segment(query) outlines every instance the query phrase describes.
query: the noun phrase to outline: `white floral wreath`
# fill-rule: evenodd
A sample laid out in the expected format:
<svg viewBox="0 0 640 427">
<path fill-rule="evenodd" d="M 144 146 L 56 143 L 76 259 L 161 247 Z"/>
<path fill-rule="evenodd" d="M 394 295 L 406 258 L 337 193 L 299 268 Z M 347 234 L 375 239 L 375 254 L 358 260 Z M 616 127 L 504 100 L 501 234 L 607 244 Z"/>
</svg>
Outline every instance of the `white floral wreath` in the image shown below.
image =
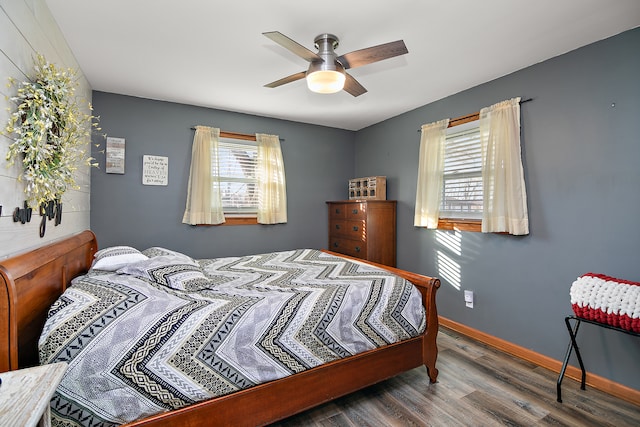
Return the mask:
<svg viewBox="0 0 640 427">
<path fill-rule="evenodd" d="M 6 135 L 14 141 L 9 147 L 6 157 L 9 167 L 19 159 L 22 163 L 22 173 L 17 179 L 26 182 L 25 193 L 28 205 L 37 208 L 53 201 L 60 201 L 62 195 L 69 188 L 77 189 L 74 173 L 82 163 L 97 167 L 93 158 L 86 154 L 92 131 L 98 129 L 98 118 L 89 113 L 81 111 L 75 97 L 75 71 L 71 69 L 61 70 L 38 53 L 35 66 L 35 76 L 33 80 L 17 83 L 15 79 L 10 79 L 10 85 L 18 85 L 17 96 L 9 98 L 18 104 L 16 112 L 12 113 L 2 134 Z M 91 105 L 87 102 L 88 112 L 92 111 Z"/>
</svg>

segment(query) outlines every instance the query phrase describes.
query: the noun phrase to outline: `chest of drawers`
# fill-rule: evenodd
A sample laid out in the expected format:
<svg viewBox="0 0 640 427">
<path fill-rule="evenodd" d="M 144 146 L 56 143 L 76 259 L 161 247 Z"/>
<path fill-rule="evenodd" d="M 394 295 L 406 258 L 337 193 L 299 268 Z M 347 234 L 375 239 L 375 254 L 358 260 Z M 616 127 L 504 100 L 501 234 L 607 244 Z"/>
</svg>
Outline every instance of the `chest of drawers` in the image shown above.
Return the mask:
<svg viewBox="0 0 640 427">
<path fill-rule="evenodd" d="M 329 250 L 371 261 L 396 267 L 396 201 L 388 200 L 345 200 L 343 201 L 328 201 L 329 217 Z"/>
</svg>

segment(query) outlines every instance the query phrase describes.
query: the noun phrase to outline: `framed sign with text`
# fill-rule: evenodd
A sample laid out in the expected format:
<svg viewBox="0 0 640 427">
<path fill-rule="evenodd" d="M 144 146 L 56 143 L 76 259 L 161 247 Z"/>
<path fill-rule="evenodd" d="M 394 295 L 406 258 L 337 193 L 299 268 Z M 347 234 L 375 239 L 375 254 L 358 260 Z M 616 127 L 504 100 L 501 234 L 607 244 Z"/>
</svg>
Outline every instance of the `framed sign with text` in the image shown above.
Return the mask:
<svg viewBox="0 0 640 427">
<path fill-rule="evenodd" d="M 149 155 L 143 155 L 143 160 L 142 181 L 143 185 L 149 185 L 164 186 L 168 185 L 168 157 Z"/>
</svg>

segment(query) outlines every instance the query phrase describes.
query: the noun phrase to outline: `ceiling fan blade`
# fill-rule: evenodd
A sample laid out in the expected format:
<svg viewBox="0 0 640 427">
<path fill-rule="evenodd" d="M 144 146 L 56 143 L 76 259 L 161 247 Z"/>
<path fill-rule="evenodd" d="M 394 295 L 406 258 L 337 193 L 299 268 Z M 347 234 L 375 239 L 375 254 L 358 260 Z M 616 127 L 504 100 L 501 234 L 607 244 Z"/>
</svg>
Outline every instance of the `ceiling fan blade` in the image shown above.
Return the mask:
<svg viewBox="0 0 640 427">
<path fill-rule="evenodd" d="M 345 69 L 355 68 L 375 62 L 401 55 L 409 53 L 403 40 L 399 40 L 397 41 L 383 44 L 347 53 L 337 58 L 337 60 L 342 64 Z"/>
<path fill-rule="evenodd" d="M 274 88 L 285 84 L 299 80 L 305 78 L 306 74 L 306 70 L 301 72 L 297 73 L 283 78 L 268 84 L 265 84 L 264 87 Z"/>
<path fill-rule="evenodd" d="M 279 32 L 275 31 L 271 32 L 266 32 L 262 34 L 290 51 L 296 55 L 310 62 L 314 61 L 324 61 L 322 58 L 312 51 L 303 46 Z"/>
<path fill-rule="evenodd" d="M 368 91 L 353 77 L 349 73 L 345 73 L 346 78 L 344 88 L 344 90 L 353 96 L 356 97 L 363 94 Z"/>
</svg>

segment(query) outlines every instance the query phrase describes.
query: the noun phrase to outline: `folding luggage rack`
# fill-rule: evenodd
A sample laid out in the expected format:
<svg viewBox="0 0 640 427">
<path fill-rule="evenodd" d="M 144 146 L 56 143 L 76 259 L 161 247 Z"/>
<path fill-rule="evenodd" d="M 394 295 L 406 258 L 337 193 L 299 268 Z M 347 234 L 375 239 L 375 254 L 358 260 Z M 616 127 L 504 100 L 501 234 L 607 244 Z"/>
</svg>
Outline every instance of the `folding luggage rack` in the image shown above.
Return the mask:
<svg viewBox="0 0 640 427">
<path fill-rule="evenodd" d="M 557 401 L 562 403 L 561 394 L 561 385 L 570 356 L 572 349 L 575 349 L 576 354 L 581 370 L 581 389 L 585 391 L 586 373 L 580 352 L 577 343 L 576 338 L 581 322 L 589 323 L 601 327 L 625 333 L 634 336 L 640 336 L 640 333 L 625 329 L 620 328 L 603 323 L 579 317 L 575 315 L 570 315 L 565 318 L 565 323 L 570 337 L 570 341 L 567 350 L 566 355 L 557 382 Z M 574 327 L 571 324 L 571 320 L 575 321 Z"/>
</svg>

